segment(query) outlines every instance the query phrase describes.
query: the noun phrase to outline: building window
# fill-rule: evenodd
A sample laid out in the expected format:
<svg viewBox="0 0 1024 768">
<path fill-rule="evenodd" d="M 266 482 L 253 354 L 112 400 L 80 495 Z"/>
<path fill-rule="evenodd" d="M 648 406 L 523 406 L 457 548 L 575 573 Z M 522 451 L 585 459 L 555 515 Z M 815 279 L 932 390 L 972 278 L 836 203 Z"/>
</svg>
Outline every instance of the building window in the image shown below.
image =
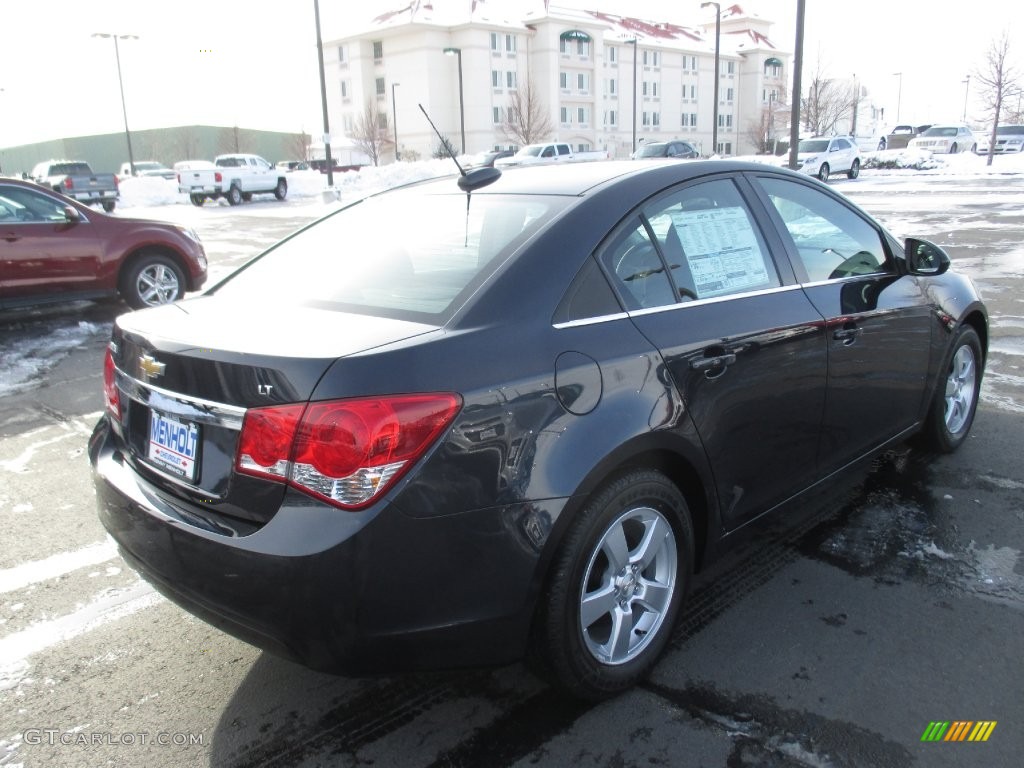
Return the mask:
<svg viewBox="0 0 1024 768">
<path fill-rule="evenodd" d="M 644 81 L 642 84 L 642 95 L 646 97 L 658 98 L 658 83 L 655 81 Z"/>
<path fill-rule="evenodd" d="M 643 55 L 643 66 L 659 67 L 659 51 L 652 51 L 644 50 Z"/>
<path fill-rule="evenodd" d="M 344 65 L 347 61 L 347 57 L 346 46 L 337 46 L 338 62 Z"/>
<path fill-rule="evenodd" d="M 498 125 L 502 123 L 502 112 L 501 107 L 492 107 L 492 120 L 493 124 Z"/>
<path fill-rule="evenodd" d="M 690 113 L 690 127 L 697 128 L 697 113 Z"/>
<path fill-rule="evenodd" d="M 726 64 L 726 73 L 732 76 L 735 72 L 735 61 L 727 61 Z"/>
<path fill-rule="evenodd" d="M 569 109 L 566 107 L 560 107 L 560 122 L 564 125 L 569 123 Z"/>
<path fill-rule="evenodd" d="M 373 57 L 375 62 L 380 62 L 383 57 L 383 46 L 382 41 L 373 41 L 372 45 L 373 47 Z"/>
<path fill-rule="evenodd" d="M 696 72 L 698 68 L 697 63 L 697 56 L 688 56 L 684 55 L 682 69 Z"/>
<path fill-rule="evenodd" d="M 609 46 L 607 50 L 608 62 L 612 64 L 617 63 L 617 48 L 613 46 Z"/>
<path fill-rule="evenodd" d="M 719 128 L 732 128 L 732 114 L 719 114 L 718 118 Z"/>
<path fill-rule="evenodd" d="M 652 115 L 652 126 L 656 129 L 660 127 L 660 113 L 655 111 Z"/>
<path fill-rule="evenodd" d="M 496 70 L 492 70 L 491 73 L 492 88 L 500 88 L 501 84 L 500 72 Z"/>
<path fill-rule="evenodd" d="M 375 89 L 376 95 L 380 98 L 384 97 L 386 93 L 385 78 L 379 77 L 375 79 Z"/>
<path fill-rule="evenodd" d="M 610 96 L 615 96 L 617 93 L 617 86 L 616 79 L 610 79 L 608 82 L 608 92 Z"/>
<path fill-rule="evenodd" d="M 606 124 L 613 127 L 616 125 L 617 117 L 615 110 L 609 110 L 606 114 Z"/>
<path fill-rule="evenodd" d="M 722 154 L 729 155 L 732 151 L 732 147 L 731 142 L 720 142 L 718 145 L 717 153 Z"/>
<path fill-rule="evenodd" d="M 589 93 L 589 81 L 588 76 L 584 73 L 577 73 L 577 90 L 582 93 Z"/>
<path fill-rule="evenodd" d="M 387 113 L 383 112 L 379 112 L 377 115 L 377 125 L 378 129 L 385 130 L 388 128 L 388 118 Z"/>
<path fill-rule="evenodd" d="M 571 44 L 570 40 L 561 37 L 559 46 L 560 52 L 563 56 L 568 56 L 570 52 L 570 48 Z"/>
<path fill-rule="evenodd" d="M 582 125 L 585 125 L 589 123 L 589 116 L 585 107 L 578 107 L 577 110 L 577 122 Z"/>
<path fill-rule="evenodd" d="M 726 102 L 731 104 L 734 99 L 734 92 L 733 88 L 728 88 L 726 91 Z"/>
<path fill-rule="evenodd" d="M 568 76 L 566 72 L 560 72 L 559 79 L 560 84 L 560 88 L 564 91 L 568 91 Z"/>
<path fill-rule="evenodd" d="M 517 89 L 517 73 L 514 71 L 507 71 L 506 74 L 506 87 L 511 90 Z"/>
<path fill-rule="evenodd" d="M 499 37 L 498 33 L 492 32 L 490 35 L 490 48 L 493 53 L 500 53 L 500 48 Z"/>
<path fill-rule="evenodd" d="M 343 117 L 343 127 L 346 134 L 351 134 L 354 125 L 354 121 L 352 115 L 346 114 Z"/>
<path fill-rule="evenodd" d="M 581 57 L 590 57 L 590 41 L 581 39 L 577 41 L 577 54 Z"/>
<path fill-rule="evenodd" d="M 505 37 L 505 47 L 506 53 L 510 53 L 514 54 L 517 49 L 517 39 L 515 35 L 507 34 Z"/>
<path fill-rule="evenodd" d="M 764 75 L 767 77 L 779 78 L 782 74 L 782 65 L 774 62 L 778 61 L 774 59 L 770 59 L 766 61 L 764 69 Z"/>
<path fill-rule="evenodd" d="M 341 96 L 343 101 L 346 102 L 349 100 L 349 94 L 348 81 L 343 80 L 340 84 L 341 88 Z"/>
<path fill-rule="evenodd" d="M 642 124 L 645 128 L 650 126 L 650 116 L 648 112 L 644 111 L 642 114 Z"/>
</svg>

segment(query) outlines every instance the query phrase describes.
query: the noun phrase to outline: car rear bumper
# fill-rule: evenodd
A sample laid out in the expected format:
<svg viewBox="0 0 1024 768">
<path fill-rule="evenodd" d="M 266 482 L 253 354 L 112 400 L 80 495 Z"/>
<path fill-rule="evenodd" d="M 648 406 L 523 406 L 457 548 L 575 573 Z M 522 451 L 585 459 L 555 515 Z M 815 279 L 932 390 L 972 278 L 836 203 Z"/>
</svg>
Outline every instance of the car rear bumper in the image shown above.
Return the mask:
<svg viewBox="0 0 1024 768">
<path fill-rule="evenodd" d="M 541 546 L 531 547 L 518 522 L 557 515 L 561 502 L 493 508 L 425 519 L 408 516 L 389 503 L 364 513 L 343 512 L 291 490 L 279 513 L 263 527 L 229 530 L 216 515 L 167 494 L 138 475 L 118 449 L 104 417 L 93 432 L 89 448 L 101 522 L 116 541 L 126 561 L 167 598 L 216 627 L 258 647 L 316 669 L 351 674 L 502 663 L 520 658 L 525 650 L 537 587 L 534 583 Z"/>
</svg>

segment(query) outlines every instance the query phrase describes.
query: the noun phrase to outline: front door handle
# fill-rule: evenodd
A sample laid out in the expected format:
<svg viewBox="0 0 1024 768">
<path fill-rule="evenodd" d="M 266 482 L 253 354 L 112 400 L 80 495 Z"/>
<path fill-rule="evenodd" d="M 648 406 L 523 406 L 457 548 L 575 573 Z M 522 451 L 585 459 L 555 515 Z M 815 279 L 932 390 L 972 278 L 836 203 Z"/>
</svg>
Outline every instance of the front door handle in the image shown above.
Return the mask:
<svg viewBox="0 0 1024 768">
<path fill-rule="evenodd" d="M 712 357 L 704 357 L 694 360 L 690 360 L 690 371 L 712 371 L 718 368 L 725 369 L 732 365 L 736 360 L 736 352 L 727 352 L 724 354 L 717 354 Z"/>
<path fill-rule="evenodd" d="M 843 328 L 835 330 L 833 334 L 833 339 L 837 341 L 841 341 L 844 345 L 849 346 L 855 343 L 857 337 L 862 333 L 863 329 L 853 324 L 846 324 Z"/>
</svg>

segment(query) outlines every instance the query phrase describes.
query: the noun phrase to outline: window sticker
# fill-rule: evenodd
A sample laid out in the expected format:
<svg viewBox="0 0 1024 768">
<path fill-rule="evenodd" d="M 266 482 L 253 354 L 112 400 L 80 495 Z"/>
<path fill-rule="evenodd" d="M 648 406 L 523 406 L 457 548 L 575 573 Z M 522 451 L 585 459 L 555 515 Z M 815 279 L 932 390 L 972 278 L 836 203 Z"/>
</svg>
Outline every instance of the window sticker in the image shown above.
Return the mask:
<svg viewBox="0 0 1024 768">
<path fill-rule="evenodd" d="M 771 285 L 769 272 L 746 212 L 743 207 L 725 207 L 693 211 L 674 211 L 670 214 L 691 270 L 699 298 L 709 298 Z"/>
</svg>

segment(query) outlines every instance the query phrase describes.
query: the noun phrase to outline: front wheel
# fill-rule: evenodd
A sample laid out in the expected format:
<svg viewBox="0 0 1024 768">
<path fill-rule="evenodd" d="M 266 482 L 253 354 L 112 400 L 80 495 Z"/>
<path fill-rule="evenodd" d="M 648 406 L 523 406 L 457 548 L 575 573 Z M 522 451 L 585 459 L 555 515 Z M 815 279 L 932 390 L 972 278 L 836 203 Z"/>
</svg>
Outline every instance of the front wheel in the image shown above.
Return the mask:
<svg viewBox="0 0 1024 768">
<path fill-rule="evenodd" d="M 851 167 L 847 173 L 848 179 L 856 179 L 859 175 L 860 167 L 860 163 L 859 159 L 855 159 Z"/>
<path fill-rule="evenodd" d="M 184 296 L 186 286 L 184 274 L 181 269 L 171 258 L 157 254 L 144 254 L 133 262 L 124 276 L 121 285 L 121 292 L 125 302 L 134 309 L 157 306 L 175 301 Z"/>
<path fill-rule="evenodd" d="M 598 701 L 623 691 L 646 675 L 668 642 L 692 572 L 694 547 L 692 526 L 685 500 L 677 487 L 662 473 L 650 470 L 634 470 L 602 487 L 573 521 L 556 556 L 534 630 L 534 659 L 552 682 L 576 697 Z"/>
<path fill-rule="evenodd" d="M 829 164 L 823 163 L 819 170 L 818 177 L 821 181 L 826 182 L 830 174 Z"/>
<path fill-rule="evenodd" d="M 228 191 L 226 196 L 228 201 L 231 206 L 236 206 L 242 203 L 243 197 L 241 190 L 236 186 L 231 186 Z"/>
<path fill-rule="evenodd" d="M 287 182 L 283 179 L 279 179 L 275 188 L 274 193 L 275 197 L 280 201 L 284 200 L 287 194 Z"/>
<path fill-rule="evenodd" d="M 937 382 L 935 392 L 922 435 L 928 447 L 943 453 L 950 453 L 957 449 L 966 438 L 972 426 L 978 402 L 983 368 L 983 355 L 980 340 L 976 331 L 971 326 L 962 326 L 959 331 L 952 346 L 952 353 L 943 378 Z"/>
</svg>

